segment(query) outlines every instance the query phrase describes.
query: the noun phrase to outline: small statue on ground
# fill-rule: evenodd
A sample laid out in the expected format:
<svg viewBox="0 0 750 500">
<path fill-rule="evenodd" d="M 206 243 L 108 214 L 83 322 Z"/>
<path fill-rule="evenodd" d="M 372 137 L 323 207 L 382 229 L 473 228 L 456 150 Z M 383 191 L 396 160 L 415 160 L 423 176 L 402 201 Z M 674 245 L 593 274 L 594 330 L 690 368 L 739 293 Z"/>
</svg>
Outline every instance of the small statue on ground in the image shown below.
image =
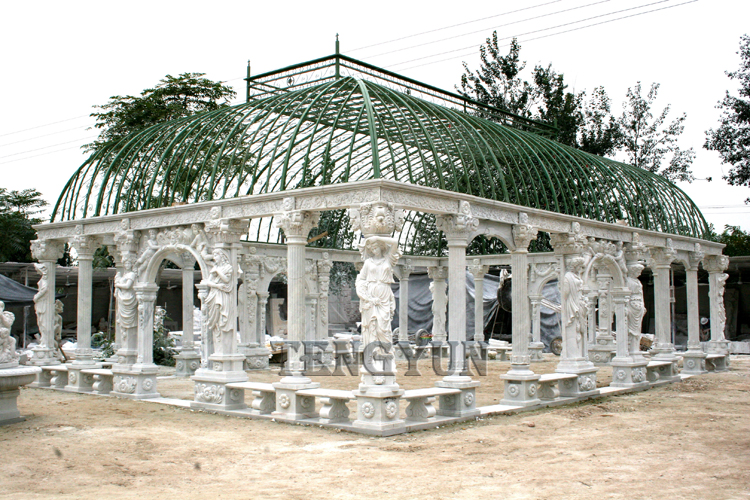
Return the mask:
<svg viewBox="0 0 750 500">
<path fill-rule="evenodd" d="M 48 270 L 46 265 L 35 263 L 34 266 L 41 276 L 37 284 L 38 292 L 34 295 L 33 300 L 35 304 L 35 309 L 41 338 L 41 342 L 45 342 L 44 331 L 46 325 L 43 319 L 47 312 L 47 296 L 49 292 L 48 285 Z"/>
<path fill-rule="evenodd" d="M 55 352 L 58 357 L 62 358 L 62 354 L 60 353 L 62 338 L 62 334 L 63 322 L 62 315 L 64 308 L 63 302 L 59 299 L 55 301 L 54 331 L 54 344 L 53 348 Z"/>
<path fill-rule="evenodd" d="M 8 311 L 5 311 L 5 306 L 4 302 L 0 301 L 0 364 L 13 363 L 18 359 L 16 352 L 16 340 L 10 334 L 12 325 L 15 319 L 14 314 Z"/>
</svg>

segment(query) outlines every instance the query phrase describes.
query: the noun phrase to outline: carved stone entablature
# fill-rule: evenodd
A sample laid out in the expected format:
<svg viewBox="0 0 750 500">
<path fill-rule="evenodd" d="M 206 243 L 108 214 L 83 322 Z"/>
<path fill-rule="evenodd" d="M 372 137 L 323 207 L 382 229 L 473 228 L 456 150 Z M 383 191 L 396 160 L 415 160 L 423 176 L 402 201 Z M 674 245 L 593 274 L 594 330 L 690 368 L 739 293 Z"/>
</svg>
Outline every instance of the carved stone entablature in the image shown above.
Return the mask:
<svg viewBox="0 0 750 500">
<path fill-rule="evenodd" d="M 311 230 L 317 226 L 320 216 L 318 212 L 296 211 L 287 211 L 275 216 L 275 225 L 282 230 L 287 238 L 306 238 Z M 287 198 L 285 201 L 285 207 Z"/>
<path fill-rule="evenodd" d="M 526 251 L 531 241 L 535 240 L 538 233 L 538 229 L 530 225 L 520 224 L 513 226 L 512 235 L 513 233 L 513 241 L 517 251 Z"/>
<path fill-rule="evenodd" d="M 443 280 L 447 279 L 448 275 L 448 268 L 445 266 L 435 266 L 433 267 L 428 267 L 427 269 L 428 273 L 428 277 L 432 280 Z"/>
<path fill-rule="evenodd" d="M 278 274 L 286 273 L 287 267 L 287 262 L 286 258 L 278 257 L 266 257 L 262 260 L 261 267 L 261 274 L 265 275 L 274 276 Z"/>
<path fill-rule="evenodd" d="M 581 232 L 580 224 L 574 221 L 571 225 L 571 231 L 566 233 L 552 233 L 550 236 L 550 242 L 556 254 L 582 254 L 588 244 L 588 240 Z"/>
<path fill-rule="evenodd" d="M 436 218 L 436 225 L 438 229 L 444 232 L 449 242 L 454 239 L 459 240 L 467 240 L 472 237 L 472 233 L 478 229 L 479 225 L 479 220 L 472 215 L 471 205 L 466 201 L 459 201 L 459 212 L 455 214 L 442 215 Z"/>
<path fill-rule="evenodd" d="M 404 259 L 401 264 L 395 267 L 396 274 L 399 280 L 409 279 L 410 275 L 414 272 L 415 267 L 412 263 L 412 259 Z"/>
<path fill-rule="evenodd" d="M 653 247 L 649 248 L 649 256 L 647 259 L 647 266 L 653 269 L 660 267 L 665 268 L 669 268 L 677 255 L 676 251 L 672 248 L 671 239 L 667 238 L 667 247 Z"/>
<path fill-rule="evenodd" d="M 598 240 L 590 237 L 586 251 L 588 262 L 593 262 L 594 267 L 599 270 L 600 269 L 610 273 L 612 272 L 612 266 L 618 268 L 623 276 L 627 273 L 627 269 L 625 255 L 622 241 L 612 242 L 604 240 Z"/>
<path fill-rule="evenodd" d="M 625 245 L 625 259 L 628 264 L 639 261 L 644 261 L 646 258 L 648 250 L 646 246 L 641 242 L 639 234 L 634 232 L 632 235 L 632 241 Z"/>
<path fill-rule="evenodd" d="M 42 261 L 55 261 L 62 257 L 64 250 L 64 243 L 56 240 L 31 240 L 31 246 L 32 256 L 41 262 Z"/>
<path fill-rule="evenodd" d="M 404 217 L 403 210 L 394 208 L 396 207 L 391 203 L 381 202 L 374 202 L 370 203 L 361 203 L 358 209 L 350 209 L 348 213 L 351 220 L 351 227 L 352 231 L 360 230 L 365 238 L 371 236 L 389 236 L 395 231 L 401 231 L 404 221 Z"/>
<path fill-rule="evenodd" d="M 471 272 L 475 279 L 483 279 L 486 274 L 488 273 L 489 269 L 489 265 L 482 265 L 480 259 L 473 259 L 471 264 L 466 267 Z"/>
<path fill-rule="evenodd" d="M 710 273 L 721 273 L 727 269 L 729 264 L 729 257 L 722 255 L 712 255 L 704 258 L 703 261 L 704 269 Z"/>
<path fill-rule="evenodd" d="M 214 245 L 221 244 L 229 244 L 239 242 L 241 238 L 247 234 L 249 224 L 247 220 L 240 219 L 222 218 L 221 207 L 217 206 L 212 208 L 210 212 L 211 220 L 207 221 L 204 226 L 206 234 Z"/>
<path fill-rule="evenodd" d="M 554 263 L 530 263 L 529 280 L 530 283 L 541 279 L 543 280 L 552 275 L 557 273 L 557 265 Z"/>
</svg>

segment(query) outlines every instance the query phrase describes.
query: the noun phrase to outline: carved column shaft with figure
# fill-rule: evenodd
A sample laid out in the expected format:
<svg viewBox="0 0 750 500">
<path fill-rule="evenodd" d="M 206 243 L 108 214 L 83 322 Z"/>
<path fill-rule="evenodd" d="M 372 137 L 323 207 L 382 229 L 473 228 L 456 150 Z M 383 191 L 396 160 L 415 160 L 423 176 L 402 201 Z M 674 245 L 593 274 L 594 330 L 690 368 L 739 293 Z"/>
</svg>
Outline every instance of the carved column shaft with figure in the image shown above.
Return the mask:
<svg viewBox="0 0 750 500">
<path fill-rule="evenodd" d="M 57 260 L 62 257 L 64 246 L 62 242 L 51 240 L 33 240 L 31 243 L 32 255 L 40 262 L 34 266 L 41 275 L 38 285 L 38 293 L 34 296 L 35 308 L 41 340 L 40 344 L 33 349 L 34 356 L 28 363 L 36 365 L 59 364 L 58 360 L 53 349 L 54 341 L 55 290 L 56 286 L 55 276 Z"/>
</svg>

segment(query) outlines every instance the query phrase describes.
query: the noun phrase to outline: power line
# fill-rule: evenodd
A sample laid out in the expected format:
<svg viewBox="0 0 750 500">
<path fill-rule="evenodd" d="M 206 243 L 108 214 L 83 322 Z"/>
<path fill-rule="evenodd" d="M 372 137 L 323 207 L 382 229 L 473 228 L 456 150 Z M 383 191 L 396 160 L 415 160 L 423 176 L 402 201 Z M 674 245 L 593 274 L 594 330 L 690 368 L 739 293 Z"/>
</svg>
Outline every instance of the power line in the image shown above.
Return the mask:
<svg viewBox="0 0 750 500">
<path fill-rule="evenodd" d="M 89 128 L 86 126 L 82 127 L 76 127 L 60 131 L 47 134 L 41 135 L 26 139 L 9 143 L 4 144 L 0 144 L 0 147 L 3 147 L 16 144 L 35 140 L 43 137 L 47 137 L 52 135 L 56 135 L 70 131 L 84 129 Z"/>
<path fill-rule="evenodd" d="M 0 159 L 7 158 L 24 154 L 42 150 L 62 145 L 78 142 L 85 140 L 89 140 L 94 138 L 97 136 L 89 136 L 91 137 L 76 139 L 78 140 L 69 141 L 39 148 L 34 149 L 12 154 L 4 156 L 0 156 Z"/>
<path fill-rule="evenodd" d="M 82 115 L 77 117 L 76 117 L 58 121 L 29 128 L 13 132 L 2 134 L 0 134 L 0 137 L 16 134 L 49 126 L 65 122 L 79 119 L 84 117 L 88 117 L 91 115 Z"/>
<path fill-rule="evenodd" d="M 511 22 L 493 27 L 474 31 L 437 40 L 423 43 L 374 55 L 368 57 L 372 58 L 403 51 L 432 44 L 454 39 L 470 35 L 500 28 L 529 21 L 551 16 L 562 13 L 580 9 L 603 3 L 609 2 L 612 0 L 599 0 L 599 1 L 588 4 L 562 10 Z M 666 2 L 670 0 L 662 0 Z"/>
<path fill-rule="evenodd" d="M 0 162 L 0 165 L 5 164 L 21 161 L 33 158 L 40 156 L 48 155 L 64 151 L 75 149 L 79 149 L 78 145 L 73 147 L 64 148 L 57 150 L 43 153 L 23 158 L 20 158 L 3 162 Z"/>
<path fill-rule="evenodd" d="M 536 33 L 542 32 L 591 20 L 640 8 L 662 3 L 668 2 L 673 0 L 658 0 L 658 1 L 634 7 L 599 15 L 546 28 L 530 31 L 523 33 L 500 38 L 497 40 L 506 40 Z M 464 47 L 427 56 L 396 63 L 390 66 L 397 66 L 425 59 L 431 57 L 435 57 L 473 48 L 475 49 L 478 46 L 475 44 L 470 46 Z"/>
<path fill-rule="evenodd" d="M 659 8 L 633 14 L 596 23 L 537 37 L 522 40 L 523 43 L 581 30 L 587 28 L 609 23 L 620 20 L 635 17 L 646 14 L 697 2 L 699 0 L 691 0 L 682 3 Z M 398 71 L 403 71 L 446 61 L 456 59 L 475 54 L 475 52 L 471 52 L 458 55 L 439 60 L 404 68 Z M 456 51 L 450 51 L 442 53 L 424 57 L 391 65 L 390 67 L 426 59 L 449 53 Z M 501 47 L 507 47 L 511 44 L 506 44 Z M 466 47 L 476 49 L 476 46 Z"/>
<path fill-rule="evenodd" d="M 464 25 L 473 23 L 506 15 L 536 8 L 561 1 L 562 0 L 555 0 L 549 2 L 533 6 L 502 13 L 474 20 L 456 24 L 423 32 L 381 42 L 380 42 L 366 46 L 356 48 L 348 51 L 350 53 L 368 48 L 382 45 L 431 33 Z"/>
</svg>

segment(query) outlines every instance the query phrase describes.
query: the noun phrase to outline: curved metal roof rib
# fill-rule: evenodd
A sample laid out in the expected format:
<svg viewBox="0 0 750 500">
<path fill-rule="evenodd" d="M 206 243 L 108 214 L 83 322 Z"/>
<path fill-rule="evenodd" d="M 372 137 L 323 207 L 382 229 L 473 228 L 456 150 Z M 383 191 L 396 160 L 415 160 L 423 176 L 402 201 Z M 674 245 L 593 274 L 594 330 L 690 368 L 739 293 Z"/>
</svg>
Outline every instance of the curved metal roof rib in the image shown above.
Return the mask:
<svg viewBox="0 0 750 500">
<path fill-rule="evenodd" d="M 53 211 L 53 222 L 170 206 L 177 202 L 195 202 L 377 178 L 382 178 L 459 192 L 495 200 L 613 223 L 624 219 L 630 226 L 702 238 L 709 229 L 699 210 L 685 193 L 668 181 L 647 171 L 570 148 L 530 131 L 484 119 L 478 113 L 436 103 L 389 85 L 349 75 L 261 96 L 246 103 L 149 127 L 91 156 L 68 181 Z M 274 237 L 264 223 L 257 223 L 259 241 Z"/>
</svg>

